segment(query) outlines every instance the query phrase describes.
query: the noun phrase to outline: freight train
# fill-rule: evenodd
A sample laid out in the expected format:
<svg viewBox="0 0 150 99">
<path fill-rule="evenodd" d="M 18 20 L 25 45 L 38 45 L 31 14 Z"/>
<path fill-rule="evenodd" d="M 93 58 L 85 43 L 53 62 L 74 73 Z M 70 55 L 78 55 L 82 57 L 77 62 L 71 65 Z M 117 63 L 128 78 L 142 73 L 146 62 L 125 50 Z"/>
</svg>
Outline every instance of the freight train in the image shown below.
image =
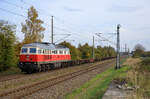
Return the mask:
<svg viewBox="0 0 150 99">
<path fill-rule="evenodd" d="M 71 57 L 69 48 L 66 47 L 61 45 L 57 45 L 52 43 L 42 42 L 34 42 L 36 43 L 25 44 L 21 49 L 19 59 L 19 63 L 18 65 L 22 72 L 30 73 L 37 72 L 45 71 L 56 68 L 60 68 L 70 66 L 83 64 L 87 63 L 91 63 L 97 61 L 104 60 L 112 58 L 112 57 L 105 58 L 101 59 L 87 59 L 75 60 L 71 60 Z"/>
</svg>

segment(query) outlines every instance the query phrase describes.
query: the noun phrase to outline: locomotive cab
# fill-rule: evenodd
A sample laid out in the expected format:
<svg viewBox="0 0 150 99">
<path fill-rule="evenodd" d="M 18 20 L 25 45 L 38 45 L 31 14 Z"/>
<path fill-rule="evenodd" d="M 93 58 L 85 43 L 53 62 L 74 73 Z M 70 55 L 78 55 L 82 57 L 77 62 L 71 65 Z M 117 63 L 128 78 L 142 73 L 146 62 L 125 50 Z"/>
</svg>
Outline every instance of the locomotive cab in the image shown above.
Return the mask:
<svg viewBox="0 0 150 99">
<path fill-rule="evenodd" d="M 37 52 L 39 48 L 33 47 L 35 48 L 31 47 L 33 48 L 29 47 L 24 47 L 21 49 L 20 56 L 20 62 L 35 62 L 37 60 L 37 56 L 38 52 Z"/>
<path fill-rule="evenodd" d="M 39 48 L 35 47 L 22 47 L 20 53 L 20 55 L 19 59 L 20 57 L 19 61 L 20 59 L 19 65 L 19 69 L 20 67 L 22 71 L 25 72 L 30 73 L 37 70 L 38 69 L 37 64 L 37 60 L 38 56 L 37 56 Z"/>
<path fill-rule="evenodd" d="M 22 47 L 20 52 L 19 67 L 23 72 L 31 73 L 35 71 L 44 71 L 48 70 L 52 68 L 59 67 L 61 67 L 61 63 L 64 62 L 70 61 L 71 59 L 70 53 L 69 49 L 63 46 L 59 45 L 57 45 L 49 43 L 46 43 L 42 42 L 44 43 L 39 42 L 41 43 L 35 42 L 37 43 L 32 43 L 23 45 L 23 47 Z"/>
</svg>

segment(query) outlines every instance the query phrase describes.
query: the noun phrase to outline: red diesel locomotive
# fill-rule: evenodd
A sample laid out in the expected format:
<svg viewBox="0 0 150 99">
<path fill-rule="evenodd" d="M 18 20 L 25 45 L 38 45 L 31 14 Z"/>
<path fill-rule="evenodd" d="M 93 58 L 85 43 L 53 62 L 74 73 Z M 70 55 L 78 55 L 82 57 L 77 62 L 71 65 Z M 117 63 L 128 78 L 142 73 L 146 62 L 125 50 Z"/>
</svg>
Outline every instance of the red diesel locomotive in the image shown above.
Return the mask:
<svg viewBox="0 0 150 99">
<path fill-rule="evenodd" d="M 64 47 L 66 46 L 51 44 L 53 43 L 40 42 L 42 43 L 37 42 L 36 43 L 32 43 L 23 45 L 23 47 L 21 49 L 20 56 L 19 67 L 22 71 L 23 72 L 31 73 L 33 72 L 40 71 L 44 71 L 54 68 L 63 66 L 62 65 L 62 63 L 65 64 L 65 62 L 71 61 L 71 57 L 70 53 L 69 48 Z"/>
<path fill-rule="evenodd" d="M 71 60 L 71 56 L 70 53 L 69 48 L 66 47 L 61 45 L 56 45 L 51 43 L 41 42 L 34 42 L 36 43 L 25 44 L 21 49 L 20 56 L 20 60 L 18 65 L 22 72 L 30 73 L 44 71 L 49 70 L 54 68 L 58 68 L 77 65 L 88 63 L 91 63 L 99 61 L 101 61 L 114 58 L 115 57 L 108 57 L 100 59 L 85 59 L 75 60 Z"/>
</svg>

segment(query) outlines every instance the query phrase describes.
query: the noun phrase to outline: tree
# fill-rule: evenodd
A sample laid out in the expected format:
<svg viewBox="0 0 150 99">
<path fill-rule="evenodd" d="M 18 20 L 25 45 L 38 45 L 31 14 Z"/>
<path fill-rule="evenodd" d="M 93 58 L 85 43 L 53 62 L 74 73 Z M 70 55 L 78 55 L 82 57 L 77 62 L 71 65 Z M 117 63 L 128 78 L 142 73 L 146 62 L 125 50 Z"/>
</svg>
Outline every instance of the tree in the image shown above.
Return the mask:
<svg viewBox="0 0 150 99">
<path fill-rule="evenodd" d="M 135 44 L 134 51 L 135 49 L 133 56 L 134 57 L 139 57 L 143 55 L 145 50 L 145 49 L 141 44 L 137 44 L 136 46 Z"/>
<path fill-rule="evenodd" d="M 92 47 L 87 44 L 89 43 L 85 43 L 83 46 L 79 46 L 79 49 L 81 53 L 81 58 L 84 59 L 92 58 Z"/>
<path fill-rule="evenodd" d="M 43 21 L 39 19 L 36 18 L 38 18 L 38 14 L 36 10 L 32 5 L 28 10 L 28 19 L 25 20 L 26 23 L 24 25 L 22 22 L 22 31 L 24 34 L 24 38 L 23 42 L 25 43 L 40 42 L 41 42 L 44 37 L 43 31 L 44 33 L 45 29 L 42 25 L 43 23 Z"/>
<path fill-rule="evenodd" d="M 77 48 L 69 43 L 70 42 L 63 41 L 65 42 L 61 42 L 60 45 L 63 45 L 70 49 L 71 58 L 74 60 L 79 59 L 80 59 L 79 54 L 79 52 Z"/>
<path fill-rule="evenodd" d="M 16 64 L 16 60 L 15 51 L 14 47 L 16 39 L 15 34 L 16 26 L 14 25 L 10 25 L 8 22 L 4 21 L 0 21 L 0 71 L 8 69 L 12 66 L 15 66 Z"/>
<path fill-rule="evenodd" d="M 75 46 L 71 45 L 71 43 L 64 41 L 65 42 L 61 42 L 60 45 L 63 45 L 69 48 L 70 50 L 71 56 L 73 60 L 80 59 L 89 59 L 94 57 L 92 57 L 93 51 L 93 47 L 88 45 L 88 43 L 86 43 L 83 45 L 80 44 L 80 42 L 77 49 Z M 97 48 L 94 48 L 95 52 L 95 58 L 99 59 L 103 58 L 108 57 L 116 56 L 116 53 L 114 48 L 110 46 L 106 46 L 102 47 L 101 46 L 97 46 Z"/>
</svg>

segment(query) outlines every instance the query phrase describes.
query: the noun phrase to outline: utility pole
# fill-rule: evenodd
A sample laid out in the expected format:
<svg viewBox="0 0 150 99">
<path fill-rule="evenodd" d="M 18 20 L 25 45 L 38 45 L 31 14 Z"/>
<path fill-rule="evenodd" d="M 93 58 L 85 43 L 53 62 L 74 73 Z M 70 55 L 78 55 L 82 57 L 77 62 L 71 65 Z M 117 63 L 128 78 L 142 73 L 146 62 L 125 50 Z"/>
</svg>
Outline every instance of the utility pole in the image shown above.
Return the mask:
<svg viewBox="0 0 150 99">
<path fill-rule="evenodd" d="M 125 44 L 125 53 L 127 53 L 127 44 Z"/>
<path fill-rule="evenodd" d="M 130 54 L 130 49 L 128 47 L 128 59 Z"/>
<path fill-rule="evenodd" d="M 51 18 L 51 43 L 53 43 L 53 15 Z"/>
<path fill-rule="evenodd" d="M 93 37 L 93 60 L 95 58 L 95 54 L 94 45 L 94 35 Z"/>
<path fill-rule="evenodd" d="M 117 45 L 116 46 L 117 50 L 117 54 L 116 65 L 115 69 L 119 69 L 120 67 L 120 35 L 119 34 L 120 24 L 118 24 L 117 27 Z"/>
</svg>

